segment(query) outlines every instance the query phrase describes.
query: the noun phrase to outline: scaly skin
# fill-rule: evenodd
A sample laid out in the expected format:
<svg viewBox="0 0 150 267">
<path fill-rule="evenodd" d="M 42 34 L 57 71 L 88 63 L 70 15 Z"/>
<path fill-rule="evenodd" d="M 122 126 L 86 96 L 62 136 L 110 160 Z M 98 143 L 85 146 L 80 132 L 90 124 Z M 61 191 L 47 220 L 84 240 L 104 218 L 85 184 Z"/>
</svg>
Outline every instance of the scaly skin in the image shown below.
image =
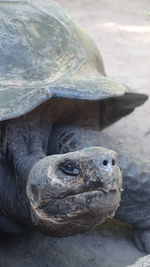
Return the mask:
<svg viewBox="0 0 150 267">
<path fill-rule="evenodd" d="M 116 217 L 120 220 L 133 225 L 134 229 L 134 239 L 137 245 L 140 250 L 150 252 L 150 162 L 139 155 L 135 152 L 130 150 L 130 148 L 124 146 L 112 138 L 100 132 L 71 126 L 56 126 L 52 132 L 52 137 L 50 145 L 49 143 L 50 150 L 52 154 L 57 153 L 66 153 L 69 151 L 74 151 L 78 148 L 83 148 L 93 146 L 93 145 L 105 147 L 109 149 L 112 149 L 118 153 L 119 157 L 119 166 L 121 169 L 123 175 L 124 187 L 124 191 L 122 195 L 122 200 L 119 208 L 116 213 Z"/>
<path fill-rule="evenodd" d="M 65 154 L 55 155 L 50 155 L 47 153 L 52 123 L 51 120 L 52 116 L 44 116 L 47 110 L 46 105 L 22 117 L 5 122 L 2 126 L 2 139 L 1 146 L 2 156 L 0 160 L 0 206 L 1 216 L 0 226 L 3 231 L 16 232 L 18 226 L 18 233 L 22 229 L 11 220 L 19 222 L 49 235 L 58 237 L 72 235 L 85 231 L 113 216 L 119 204 L 122 185 L 122 179 L 120 170 L 116 162 L 116 153 L 101 147 L 92 147 Z"/>
</svg>

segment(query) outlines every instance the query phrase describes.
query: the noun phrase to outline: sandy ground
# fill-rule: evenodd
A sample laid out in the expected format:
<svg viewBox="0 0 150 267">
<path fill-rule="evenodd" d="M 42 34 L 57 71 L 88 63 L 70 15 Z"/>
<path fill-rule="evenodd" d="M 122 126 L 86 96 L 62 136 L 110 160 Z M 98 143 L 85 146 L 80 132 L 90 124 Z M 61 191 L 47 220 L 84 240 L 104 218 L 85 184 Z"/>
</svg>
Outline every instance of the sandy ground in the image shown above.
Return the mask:
<svg viewBox="0 0 150 267">
<path fill-rule="evenodd" d="M 150 4 L 149 0 L 95 0 L 78 0 L 74 1 L 66 0 L 57 0 L 63 7 L 67 9 L 72 16 L 90 33 L 100 49 L 104 60 L 106 69 L 108 76 L 120 81 L 124 82 L 134 87 L 144 91 L 150 94 L 149 84 L 150 68 L 150 16 L 147 15 L 150 10 Z M 61 239 L 46 237 L 38 233 L 28 233 L 17 236 L 0 236 L 0 267 L 75 267 L 88 267 L 92 266 L 99 267 L 124 267 L 132 264 L 138 260 L 138 258 L 144 256 L 144 253 L 140 252 L 134 245 L 132 238 L 132 230 L 130 227 L 113 223 L 108 223 L 86 234 Z M 118 138 L 127 144 L 139 150 L 142 156 L 144 153 L 146 157 L 150 157 L 150 100 L 145 105 L 135 110 L 133 114 L 121 120 L 111 127 L 105 130 L 116 138 Z"/>
</svg>

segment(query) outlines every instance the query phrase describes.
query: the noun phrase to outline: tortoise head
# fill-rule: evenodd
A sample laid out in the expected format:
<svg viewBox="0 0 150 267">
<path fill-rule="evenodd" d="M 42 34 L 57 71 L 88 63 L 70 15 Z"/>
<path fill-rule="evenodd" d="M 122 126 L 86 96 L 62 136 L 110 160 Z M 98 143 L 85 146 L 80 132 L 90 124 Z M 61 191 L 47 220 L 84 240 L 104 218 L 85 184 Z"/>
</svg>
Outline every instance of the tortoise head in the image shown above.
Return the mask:
<svg viewBox="0 0 150 267">
<path fill-rule="evenodd" d="M 59 236 L 67 236 L 86 231 L 96 225 L 113 216 L 119 204 L 122 184 L 121 173 L 117 164 L 117 157 L 115 152 L 99 147 L 93 147 L 61 155 L 55 155 L 44 158 L 35 164 L 30 171 L 27 186 L 27 193 L 30 204 L 32 223 L 43 232 L 50 235 Z"/>
</svg>

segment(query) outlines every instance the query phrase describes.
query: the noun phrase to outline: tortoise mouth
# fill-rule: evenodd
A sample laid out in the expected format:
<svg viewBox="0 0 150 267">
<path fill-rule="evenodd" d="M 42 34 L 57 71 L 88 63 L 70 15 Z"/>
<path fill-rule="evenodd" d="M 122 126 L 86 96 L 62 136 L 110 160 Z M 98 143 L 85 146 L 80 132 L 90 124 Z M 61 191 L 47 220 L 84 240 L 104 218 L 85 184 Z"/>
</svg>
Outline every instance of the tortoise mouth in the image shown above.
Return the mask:
<svg viewBox="0 0 150 267">
<path fill-rule="evenodd" d="M 52 236 L 63 237 L 68 236 L 87 231 L 91 228 L 103 222 L 107 219 L 113 217 L 115 212 L 119 205 L 121 195 L 119 190 L 111 190 L 108 192 L 98 189 L 100 190 L 91 190 L 68 195 L 63 197 L 39 203 L 38 207 L 32 207 L 32 211 L 34 215 L 35 223 L 39 230 L 47 234 Z"/>
<path fill-rule="evenodd" d="M 69 197 L 75 197 L 73 196 L 77 197 L 81 195 L 85 195 L 83 194 L 88 195 L 86 194 L 90 193 L 88 194 L 100 191 L 104 193 L 104 194 L 108 194 L 108 193 L 120 191 L 121 193 L 122 189 L 123 188 L 119 189 L 118 188 L 116 189 L 112 189 L 108 190 L 100 187 L 98 188 L 91 188 L 87 190 L 87 189 L 81 191 L 73 192 L 69 193 L 65 195 L 63 194 L 57 197 L 57 199 L 65 199 Z"/>
<path fill-rule="evenodd" d="M 44 212 L 48 217 L 53 216 L 56 218 L 64 218 L 68 219 L 71 217 L 78 217 L 80 213 L 81 214 L 87 213 L 90 214 L 91 212 L 95 213 L 96 217 L 98 214 L 104 215 L 102 214 L 110 210 L 110 214 L 113 213 L 116 208 L 119 204 L 120 199 L 121 195 L 121 191 L 116 189 L 110 190 L 107 193 L 105 190 L 99 189 L 92 189 L 94 190 L 90 190 L 68 194 L 64 196 L 61 196 L 56 199 L 44 202 L 39 205 L 39 209 L 42 209 Z M 51 204 L 51 203 L 53 202 L 53 208 Z M 97 210 L 97 214 L 96 216 L 96 212 Z M 58 209 L 55 208 L 57 207 Z"/>
</svg>

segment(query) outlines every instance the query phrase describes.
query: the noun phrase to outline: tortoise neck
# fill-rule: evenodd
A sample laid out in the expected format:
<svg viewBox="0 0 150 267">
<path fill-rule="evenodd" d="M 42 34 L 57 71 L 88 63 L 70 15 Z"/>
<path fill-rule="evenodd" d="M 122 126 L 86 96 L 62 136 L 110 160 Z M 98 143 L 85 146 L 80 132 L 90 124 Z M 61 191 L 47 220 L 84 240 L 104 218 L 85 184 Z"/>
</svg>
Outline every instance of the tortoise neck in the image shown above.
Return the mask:
<svg viewBox="0 0 150 267">
<path fill-rule="evenodd" d="M 6 129 L 4 145 L 6 153 L 5 153 L 8 160 L 12 165 L 14 173 L 26 179 L 27 179 L 29 171 L 36 162 L 46 156 L 49 136 L 50 134 L 51 126 L 50 122 L 44 118 L 40 112 L 33 112 L 31 113 L 19 118 L 11 120 L 6 123 Z"/>
</svg>

